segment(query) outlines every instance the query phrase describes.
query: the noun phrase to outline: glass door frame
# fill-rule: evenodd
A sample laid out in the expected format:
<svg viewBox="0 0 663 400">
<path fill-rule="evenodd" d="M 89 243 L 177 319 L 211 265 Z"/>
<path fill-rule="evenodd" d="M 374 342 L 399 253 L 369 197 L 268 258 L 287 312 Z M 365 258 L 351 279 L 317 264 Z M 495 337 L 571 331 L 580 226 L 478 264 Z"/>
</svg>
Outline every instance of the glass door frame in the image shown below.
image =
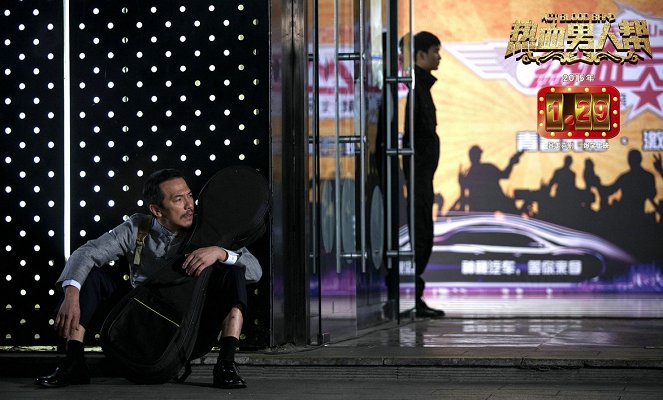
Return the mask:
<svg viewBox="0 0 663 400">
<path fill-rule="evenodd" d="M 366 151 L 366 73 L 366 26 L 366 3 L 374 4 L 376 0 L 348 0 L 353 8 L 349 31 L 355 32 L 352 36 L 352 51 L 344 50 L 340 38 L 340 0 L 328 0 L 333 6 L 333 81 L 334 111 L 333 136 L 323 136 L 321 130 L 320 69 L 321 62 L 320 23 L 320 6 L 325 0 L 306 0 L 306 37 L 304 47 L 306 52 L 308 113 L 306 126 L 307 160 L 307 203 L 306 229 L 309 233 L 306 281 L 308 293 L 308 331 L 309 343 L 318 344 L 356 335 L 358 327 L 357 310 L 357 276 L 350 280 L 356 287 L 345 287 L 345 294 L 354 310 L 337 330 L 326 323 L 327 296 L 324 288 L 326 267 L 333 257 L 336 273 L 341 274 L 343 268 L 353 268 L 349 264 L 356 264 L 356 274 L 366 273 L 368 256 L 366 182 L 367 178 Z M 386 34 L 386 44 L 381 50 L 384 64 L 383 73 L 383 99 L 387 104 L 380 116 L 386 126 L 384 156 L 387 165 L 384 194 L 386 209 L 383 213 L 385 222 L 384 267 L 392 285 L 396 285 L 393 300 L 393 311 L 384 313 L 386 318 L 400 322 L 403 306 L 399 300 L 403 280 L 399 272 L 403 262 L 412 264 L 413 250 L 401 250 L 399 243 L 399 215 L 403 198 L 392 194 L 403 191 L 398 182 L 400 159 L 403 155 L 412 155 L 411 149 L 401 149 L 398 139 L 398 84 L 412 84 L 412 70 L 408 76 L 398 76 L 398 0 L 377 0 L 386 11 L 386 18 L 382 19 Z M 347 227 L 342 219 L 342 154 L 345 148 L 356 149 L 354 177 L 359 194 L 355 204 L 354 245 L 351 251 L 343 247 L 343 229 Z M 354 109 L 355 129 L 350 135 L 346 133 L 341 125 L 340 72 L 344 62 L 352 62 L 354 69 L 353 88 L 356 100 Z M 330 199 L 329 182 L 322 182 L 321 147 L 333 141 L 334 158 L 333 195 Z M 326 235 L 330 210 L 333 218 L 333 240 Z M 326 254 L 326 242 L 334 241 L 332 254 Z M 409 28 L 412 29 L 412 1 L 409 0 Z M 410 205 L 408 212 L 412 217 L 414 210 Z M 328 206 L 327 201 L 333 201 L 332 211 Z"/>
</svg>

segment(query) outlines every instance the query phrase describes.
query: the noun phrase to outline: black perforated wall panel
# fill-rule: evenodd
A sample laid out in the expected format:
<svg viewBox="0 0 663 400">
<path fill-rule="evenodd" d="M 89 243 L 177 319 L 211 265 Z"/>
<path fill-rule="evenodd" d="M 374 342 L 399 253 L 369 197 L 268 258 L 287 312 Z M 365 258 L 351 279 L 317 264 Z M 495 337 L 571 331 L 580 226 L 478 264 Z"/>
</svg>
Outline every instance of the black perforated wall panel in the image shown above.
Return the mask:
<svg viewBox="0 0 663 400">
<path fill-rule="evenodd" d="M 63 209 L 64 155 L 63 140 L 63 80 L 62 5 L 60 1 L 43 1 L 37 2 L 3 1 L 0 7 L 0 117 L 2 164 L 2 220 L 0 240 L 2 251 L 2 277 L 0 289 L 1 307 L 0 342 L 5 345 L 30 345 L 52 343 L 55 337 L 49 322 L 57 295 L 53 284 L 63 266 L 62 244 L 64 239 Z"/>
<path fill-rule="evenodd" d="M 159 168 L 178 168 L 187 176 L 191 188 L 197 192 L 212 174 L 225 166 L 239 164 L 254 166 L 267 174 L 269 165 L 268 2 L 213 0 L 195 2 L 173 1 L 120 0 L 116 1 L 77 1 L 70 4 L 71 109 L 70 164 L 71 176 L 71 250 L 121 223 L 124 217 L 142 211 L 141 190 L 145 177 Z M 24 164 L 40 176 L 46 174 L 44 166 L 32 163 L 25 150 L 18 148 L 18 135 L 4 134 L 4 148 L 21 156 L 20 161 L 3 164 L 3 182 L 6 174 L 23 186 L 5 194 L 15 205 L 16 232 L 24 228 L 38 244 L 62 241 L 62 188 L 63 151 L 62 146 L 62 36 L 57 27 L 48 36 L 57 50 L 54 61 L 41 76 L 33 76 L 31 69 L 48 61 L 41 51 L 31 53 L 32 63 L 18 60 L 19 47 L 6 46 L 16 51 L 11 62 L 18 71 L 11 78 L 3 75 L 3 84 L 20 96 L 8 106 L 4 105 L 2 123 L 6 125 L 4 112 L 11 112 L 12 129 L 31 139 L 58 172 L 38 194 L 30 193 L 36 183 L 22 184 L 16 171 Z M 43 265 L 43 248 L 33 271 L 49 270 L 36 283 L 31 272 L 2 283 L 12 289 L 11 332 L 3 333 L 5 344 L 50 344 L 54 341 L 48 321 L 58 295 L 43 296 L 41 311 L 34 322 L 21 325 L 19 316 L 32 309 L 16 292 L 18 281 L 29 289 L 39 286 L 50 289 L 63 264 L 60 246 L 54 246 L 51 257 L 56 265 Z M 265 272 L 261 283 L 250 288 L 249 313 L 245 322 L 243 347 L 260 347 L 268 344 L 269 308 L 268 238 L 250 248 L 263 263 Z M 57 93 L 48 103 L 58 117 L 44 121 L 57 137 L 53 150 L 46 145 L 44 132 L 33 137 L 30 131 L 39 118 L 31 118 L 29 123 L 13 116 L 25 109 L 47 109 L 46 102 L 32 105 L 32 95 L 15 87 L 24 75 L 36 92 L 50 93 L 46 86 L 46 76 L 55 81 Z M 19 201 L 26 196 L 43 203 L 51 198 L 58 198 L 50 219 L 54 228 L 31 222 L 32 213 L 20 208 Z M 61 2 L 47 2 L 54 9 L 45 14 L 61 25 Z M 38 28 L 24 38 L 17 29 L 7 31 L 3 38 L 31 40 Z M 32 245 L 26 241 L 25 248 L 14 249 L 16 270 L 27 271 L 17 261 Z M 4 19 L 15 26 L 25 11 L 13 11 Z M 15 232 L 6 245 L 24 240 Z M 57 238 L 47 237 L 43 231 L 55 230 Z M 15 0 L 16 9 L 30 8 Z M 124 263 L 119 262 L 111 268 L 124 269 Z M 52 210 L 39 204 L 40 211 Z"/>
</svg>

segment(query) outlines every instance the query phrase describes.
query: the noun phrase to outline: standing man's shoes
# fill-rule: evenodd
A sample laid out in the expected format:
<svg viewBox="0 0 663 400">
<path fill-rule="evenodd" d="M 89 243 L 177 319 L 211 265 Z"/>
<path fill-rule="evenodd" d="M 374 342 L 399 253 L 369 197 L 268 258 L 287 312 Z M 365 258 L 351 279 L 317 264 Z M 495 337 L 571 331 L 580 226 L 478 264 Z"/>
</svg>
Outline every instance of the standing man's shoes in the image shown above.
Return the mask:
<svg viewBox="0 0 663 400">
<path fill-rule="evenodd" d="M 213 386 L 215 387 L 228 389 L 233 388 L 244 388 L 247 386 L 245 382 L 238 373 L 235 362 L 223 361 L 216 364 L 213 371 Z"/>
<path fill-rule="evenodd" d="M 445 316 L 445 312 L 443 310 L 431 308 L 422 300 L 416 300 L 416 315 L 420 317 L 427 318 L 440 318 Z"/>
<path fill-rule="evenodd" d="M 89 370 L 85 361 L 73 361 L 65 359 L 55 370 L 51 375 L 35 378 L 35 384 L 47 388 L 55 388 L 79 384 L 90 384 L 90 375 Z"/>
<path fill-rule="evenodd" d="M 422 318 L 436 318 L 438 317 L 437 313 L 433 310 L 425 308 L 416 308 L 416 316 Z"/>
</svg>

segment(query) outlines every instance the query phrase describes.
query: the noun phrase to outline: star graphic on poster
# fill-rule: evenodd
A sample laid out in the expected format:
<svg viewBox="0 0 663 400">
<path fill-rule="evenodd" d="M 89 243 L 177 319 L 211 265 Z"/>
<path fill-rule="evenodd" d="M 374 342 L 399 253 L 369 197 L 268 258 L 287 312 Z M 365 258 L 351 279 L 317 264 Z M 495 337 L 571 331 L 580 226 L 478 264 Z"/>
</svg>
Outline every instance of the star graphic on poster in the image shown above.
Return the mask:
<svg viewBox="0 0 663 400">
<path fill-rule="evenodd" d="M 652 85 L 651 80 L 648 79 L 639 89 L 632 90 L 632 92 L 637 98 L 630 113 L 634 116 L 643 112 L 648 109 L 659 115 L 663 114 L 663 109 L 659 100 L 659 98 L 663 93 L 663 92 L 660 88 L 656 88 Z"/>
</svg>

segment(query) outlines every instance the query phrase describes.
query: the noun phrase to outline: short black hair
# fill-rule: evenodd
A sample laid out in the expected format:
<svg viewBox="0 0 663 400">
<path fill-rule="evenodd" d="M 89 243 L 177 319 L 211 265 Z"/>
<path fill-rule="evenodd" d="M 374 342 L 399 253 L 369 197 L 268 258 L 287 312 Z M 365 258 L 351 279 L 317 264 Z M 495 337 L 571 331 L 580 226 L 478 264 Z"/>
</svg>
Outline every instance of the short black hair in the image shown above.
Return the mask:
<svg viewBox="0 0 663 400">
<path fill-rule="evenodd" d="M 160 187 L 160 184 L 166 181 L 177 178 L 184 178 L 183 174 L 179 170 L 173 169 L 162 169 L 151 174 L 148 178 L 143 187 L 143 198 L 145 202 L 145 206 L 149 209 L 150 204 L 155 204 L 161 206 L 164 198 L 163 192 Z"/>
<path fill-rule="evenodd" d="M 440 46 L 441 44 L 440 39 L 435 35 L 429 32 L 425 31 L 421 31 L 414 36 L 414 46 L 415 54 L 420 51 L 428 52 L 431 47 L 436 46 Z"/>
</svg>

